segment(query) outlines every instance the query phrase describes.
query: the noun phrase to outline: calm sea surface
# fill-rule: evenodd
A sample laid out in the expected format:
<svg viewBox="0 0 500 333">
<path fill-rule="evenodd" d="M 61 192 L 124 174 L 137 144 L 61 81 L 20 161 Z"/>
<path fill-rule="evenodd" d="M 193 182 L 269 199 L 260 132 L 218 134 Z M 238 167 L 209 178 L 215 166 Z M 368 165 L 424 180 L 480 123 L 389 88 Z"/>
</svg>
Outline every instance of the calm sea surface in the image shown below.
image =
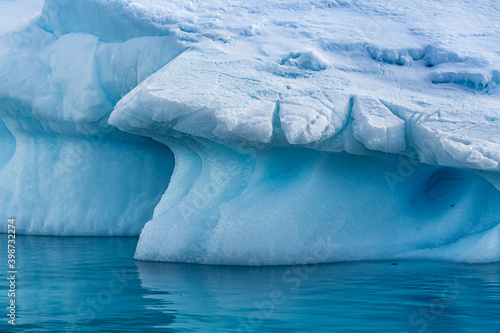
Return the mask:
<svg viewBox="0 0 500 333">
<path fill-rule="evenodd" d="M 2 309 L 1 332 L 281 332 L 500 332 L 500 264 L 476 265 L 419 261 L 377 262 L 364 262 L 301 266 L 265 267 L 225 267 L 143 262 L 132 260 L 138 238 L 51 237 L 17 236 L 16 326 L 9 325 L 7 314 L 9 283 L 5 277 L 7 273 L 7 235 L 0 235 L 0 259 L 3 278 L 0 283 L 0 300 Z"/>
</svg>

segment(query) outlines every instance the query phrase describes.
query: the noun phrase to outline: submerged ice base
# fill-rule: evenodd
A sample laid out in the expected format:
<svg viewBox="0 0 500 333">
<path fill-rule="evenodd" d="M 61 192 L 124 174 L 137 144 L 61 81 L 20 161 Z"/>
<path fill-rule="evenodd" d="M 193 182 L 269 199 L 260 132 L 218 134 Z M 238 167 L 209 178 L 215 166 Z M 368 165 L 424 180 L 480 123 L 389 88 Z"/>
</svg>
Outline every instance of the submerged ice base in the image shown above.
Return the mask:
<svg viewBox="0 0 500 333">
<path fill-rule="evenodd" d="M 424 258 L 470 262 L 500 261 L 500 78 L 498 46 L 500 32 L 494 23 L 499 13 L 493 1 L 464 8 L 452 4 L 443 12 L 432 0 L 423 6 L 408 3 L 406 9 L 371 0 L 350 3 L 330 1 L 251 1 L 243 4 L 215 2 L 94 0 L 86 1 L 47 0 L 40 16 L 19 30 L 0 36 L 0 196 L 0 211 L 17 218 L 18 232 L 29 234 L 66 235 L 140 235 L 135 258 L 142 260 L 241 265 L 276 265 L 373 259 Z"/>
</svg>

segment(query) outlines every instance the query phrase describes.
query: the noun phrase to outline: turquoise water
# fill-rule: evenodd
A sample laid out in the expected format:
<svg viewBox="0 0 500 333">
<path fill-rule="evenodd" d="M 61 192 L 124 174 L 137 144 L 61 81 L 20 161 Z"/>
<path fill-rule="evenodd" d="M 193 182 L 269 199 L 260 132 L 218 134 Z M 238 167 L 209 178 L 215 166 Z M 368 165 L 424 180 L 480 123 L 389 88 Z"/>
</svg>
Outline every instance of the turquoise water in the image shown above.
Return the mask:
<svg viewBox="0 0 500 333">
<path fill-rule="evenodd" d="M 7 280 L 3 278 L 0 283 L 0 299 L 3 311 L 0 327 L 1 332 L 199 332 L 474 332 L 500 332 L 500 264 L 478 265 L 415 261 L 407 262 L 366 262 L 284 267 L 220 267 L 142 262 L 132 260 L 137 238 L 118 238 L 44 237 L 18 236 L 16 245 L 18 273 L 16 291 L 17 323 L 15 327 L 7 323 Z M 7 270 L 6 235 L 0 235 L 0 257 L 3 277 Z"/>
</svg>

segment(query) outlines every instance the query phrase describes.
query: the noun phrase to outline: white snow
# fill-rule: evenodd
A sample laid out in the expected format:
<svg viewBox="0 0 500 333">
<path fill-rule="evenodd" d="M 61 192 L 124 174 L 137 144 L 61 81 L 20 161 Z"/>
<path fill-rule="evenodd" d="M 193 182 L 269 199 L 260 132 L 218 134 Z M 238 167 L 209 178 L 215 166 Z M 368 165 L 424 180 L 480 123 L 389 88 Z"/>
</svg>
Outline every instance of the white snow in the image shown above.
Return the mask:
<svg viewBox="0 0 500 333">
<path fill-rule="evenodd" d="M 41 13 L 44 0 L 2 0 L 0 3 L 0 35 L 1 35 L 7 32 L 22 28 L 26 24 Z"/>
<path fill-rule="evenodd" d="M 406 148 L 405 122 L 396 116 L 385 106 L 378 100 L 360 97 L 355 99 L 352 109 L 353 125 L 353 133 L 354 137 L 365 145 L 368 149 L 392 153 L 403 152 Z"/>
<path fill-rule="evenodd" d="M 0 169 L 1 209 L 20 216 L 19 228 L 26 233 L 75 234 L 136 234 L 145 221 L 153 216 L 143 229 L 135 257 L 139 259 L 222 264 L 258 265 L 406 257 L 482 262 L 499 260 L 498 241 L 500 170 L 500 27 L 498 23 L 500 8 L 497 1 L 433 1 L 405 2 L 322 0 L 263 1 L 99 0 L 79 1 L 47 0 L 41 16 L 19 30 L 14 25 L 0 24 L 6 35 L 0 38 Z M 108 132 L 92 150 L 87 167 L 63 179 L 53 166 L 93 134 Z M 96 228 L 92 222 L 99 210 L 105 210 L 106 198 L 120 192 L 111 202 L 120 203 L 105 216 L 108 221 L 122 218 L 126 221 Z M 91 206 L 83 202 L 103 189 L 90 186 L 78 197 L 81 184 L 97 183 L 110 178 L 114 179 Z M 74 206 L 71 227 L 66 226 L 67 205 L 60 202 L 60 195 Z M 128 189 L 117 186 L 120 178 L 144 183 Z M 171 158 L 167 145 L 175 155 L 175 169 L 166 192 Z M 18 194 L 27 183 L 36 185 L 32 197 Z M 313 255 L 317 244 L 328 244 L 321 259 Z M 53 180 L 59 178 L 57 194 L 48 190 Z M 35 170 L 40 163 L 47 172 L 40 176 Z M 159 174 L 155 190 L 148 190 Z M 37 197 L 49 198 L 34 206 Z M 103 160 L 116 166 L 108 170 Z M 110 133 L 110 124 L 120 129 Z M 145 153 L 151 160 L 141 161 Z M 84 221 L 80 230 L 76 220 Z"/>
</svg>

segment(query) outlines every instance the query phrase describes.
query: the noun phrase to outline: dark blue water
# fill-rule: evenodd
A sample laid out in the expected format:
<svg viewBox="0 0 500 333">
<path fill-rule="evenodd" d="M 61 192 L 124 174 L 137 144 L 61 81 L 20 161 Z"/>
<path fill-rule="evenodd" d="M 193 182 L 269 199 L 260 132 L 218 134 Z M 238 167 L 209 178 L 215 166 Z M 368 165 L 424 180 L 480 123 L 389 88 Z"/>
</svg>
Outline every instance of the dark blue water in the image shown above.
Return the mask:
<svg viewBox="0 0 500 333">
<path fill-rule="evenodd" d="M 500 332 L 500 264 L 470 265 L 436 262 L 404 261 L 394 265 L 390 262 L 366 262 L 284 267 L 218 267 L 178 264 L 139 262 L 132 260 L 137 238 L 66 238 L 17 236 L 17 256 L 18 276 L 16 289 L 17 325 L 13 327 L 7 323 L 7 280 L 2 278 L 0 285 L 0 301 L 3 307 L 0 332 L 63 332 L 67 331 L 98 332 L 494 332 Z M 0 235 L 0 257 L 3 277 L 7 271 L 6 235 Z"/>
</svg>

